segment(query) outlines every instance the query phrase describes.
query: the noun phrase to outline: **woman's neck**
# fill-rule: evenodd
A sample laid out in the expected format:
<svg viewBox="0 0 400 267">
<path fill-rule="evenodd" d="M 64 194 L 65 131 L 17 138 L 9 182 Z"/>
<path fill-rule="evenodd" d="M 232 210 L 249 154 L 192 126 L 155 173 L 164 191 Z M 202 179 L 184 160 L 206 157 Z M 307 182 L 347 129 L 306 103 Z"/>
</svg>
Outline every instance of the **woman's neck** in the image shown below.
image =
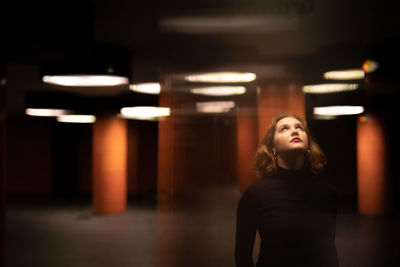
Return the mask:
<svg viewBox="0 0 400 267">
<path fill-rule="evenodd" d="M 279 167 L 290 170 L 298 170 L 304 167 L 304 154 L 298 154 L 294 155 L 292 154 L 293 155 L 283 155 L 285 156 L 278 155 L 277 158 L 277 162 Z"/>
</svg>

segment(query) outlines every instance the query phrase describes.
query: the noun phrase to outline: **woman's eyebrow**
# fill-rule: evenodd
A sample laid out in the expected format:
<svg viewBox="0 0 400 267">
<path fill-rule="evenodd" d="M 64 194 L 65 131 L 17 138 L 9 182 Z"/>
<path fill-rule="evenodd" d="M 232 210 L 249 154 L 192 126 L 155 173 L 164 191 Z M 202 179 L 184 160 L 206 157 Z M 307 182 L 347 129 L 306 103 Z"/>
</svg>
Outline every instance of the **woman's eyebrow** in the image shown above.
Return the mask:
<svg viewBox="0 0 400 267">
<path fill-rule="evenodd" d="M 289 125 L 287 124 L 286 123 L 281 125 L 277 128 L 280 129 L 285 126 L 287 127 Z"/>
</svg>

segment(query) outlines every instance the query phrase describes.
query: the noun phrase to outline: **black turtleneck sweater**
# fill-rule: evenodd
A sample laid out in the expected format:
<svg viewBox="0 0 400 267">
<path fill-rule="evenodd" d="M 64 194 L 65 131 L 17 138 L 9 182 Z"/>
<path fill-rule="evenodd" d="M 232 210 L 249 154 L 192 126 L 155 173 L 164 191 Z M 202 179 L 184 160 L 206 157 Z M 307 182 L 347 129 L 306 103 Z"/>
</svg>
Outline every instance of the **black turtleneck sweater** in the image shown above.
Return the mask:
<svg viewBox="0 0 400 267">
<path fill-rule="evenodd" d="M 235 255 L 236 267 L 243 267 L 254 266 L 252 255 L 256 231 L 258 231 L 261 239 L 259 256 L 256 266 L 261 267 L 295 266 L 300 267 L 339 267 L 335 244 L 335 227 L 337 203 L 337 197 L 335 189 L 327 183 L 324 177 L 313 175 L 306 169 L 291 171 L 280 168 L 274 176 L 262 178 L 248 187 L 243 194 L 238 204 Z"/>
</svg>

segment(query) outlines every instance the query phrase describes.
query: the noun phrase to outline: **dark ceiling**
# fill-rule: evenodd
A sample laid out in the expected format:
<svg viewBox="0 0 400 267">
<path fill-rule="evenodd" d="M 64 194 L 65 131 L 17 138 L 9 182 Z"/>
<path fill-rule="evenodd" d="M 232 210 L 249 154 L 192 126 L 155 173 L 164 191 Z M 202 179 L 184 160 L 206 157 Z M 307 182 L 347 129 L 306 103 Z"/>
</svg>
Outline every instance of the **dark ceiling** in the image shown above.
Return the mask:
<svg viewBox="0 0 400 267">
<path fill-rule="evenodd" d="M 43 84 L 39 79 L 40 67 L 43 62 L 64 60 L 84 54 L 98 44 L 106 44 L 121 50 L 128 49 L 131 77 L 132 82 L 153 80 L 162 74 L 219 69 L 239 69 L 243 66 L 264 72 L 270 66 L 282 65 L 301 74 L 306 82 L 330 69 L 360 67 L 364 59 L 371 57 L 386 59 L 391 66 L 398 57 L 397 42 L 399 38 L 397 10 L 392 2 L 372 0 L 363 1 L 295 0 L 222 0 L 184 1 L 180 0 L 164 1 L 155 0 L 139 1 L 117 0 L 112 1 L 78 0 L 47 1 L 39 0 L 26 2 L 8 1 L 1 6 L 0 27 L 1 34 L 0 59 L 7 65 L 8 101 L 11 115 L 21 109 L 22 98 L 27 91 L 44 90 L 64 90 L 94 95 L 108 95 L 122 92 L 126 87 L 89 89 L 85 88 L 60 88 Z M 397 76 L 392 72 L 391 77 Z"/>
</svg>

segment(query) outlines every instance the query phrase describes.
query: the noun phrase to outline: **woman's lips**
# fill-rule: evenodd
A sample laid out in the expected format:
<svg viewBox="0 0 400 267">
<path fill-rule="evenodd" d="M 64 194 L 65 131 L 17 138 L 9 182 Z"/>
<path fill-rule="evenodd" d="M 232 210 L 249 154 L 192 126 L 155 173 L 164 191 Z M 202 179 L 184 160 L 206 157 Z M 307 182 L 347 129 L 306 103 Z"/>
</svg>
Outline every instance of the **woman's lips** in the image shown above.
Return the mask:
<svg viewBox="0 0 400 267">
<path fill-rule="evenodd" d="M 292 139 L 291 142 L 301 142 L 303 141 L 299 138 L 296 137 Z"/>
</svg>

